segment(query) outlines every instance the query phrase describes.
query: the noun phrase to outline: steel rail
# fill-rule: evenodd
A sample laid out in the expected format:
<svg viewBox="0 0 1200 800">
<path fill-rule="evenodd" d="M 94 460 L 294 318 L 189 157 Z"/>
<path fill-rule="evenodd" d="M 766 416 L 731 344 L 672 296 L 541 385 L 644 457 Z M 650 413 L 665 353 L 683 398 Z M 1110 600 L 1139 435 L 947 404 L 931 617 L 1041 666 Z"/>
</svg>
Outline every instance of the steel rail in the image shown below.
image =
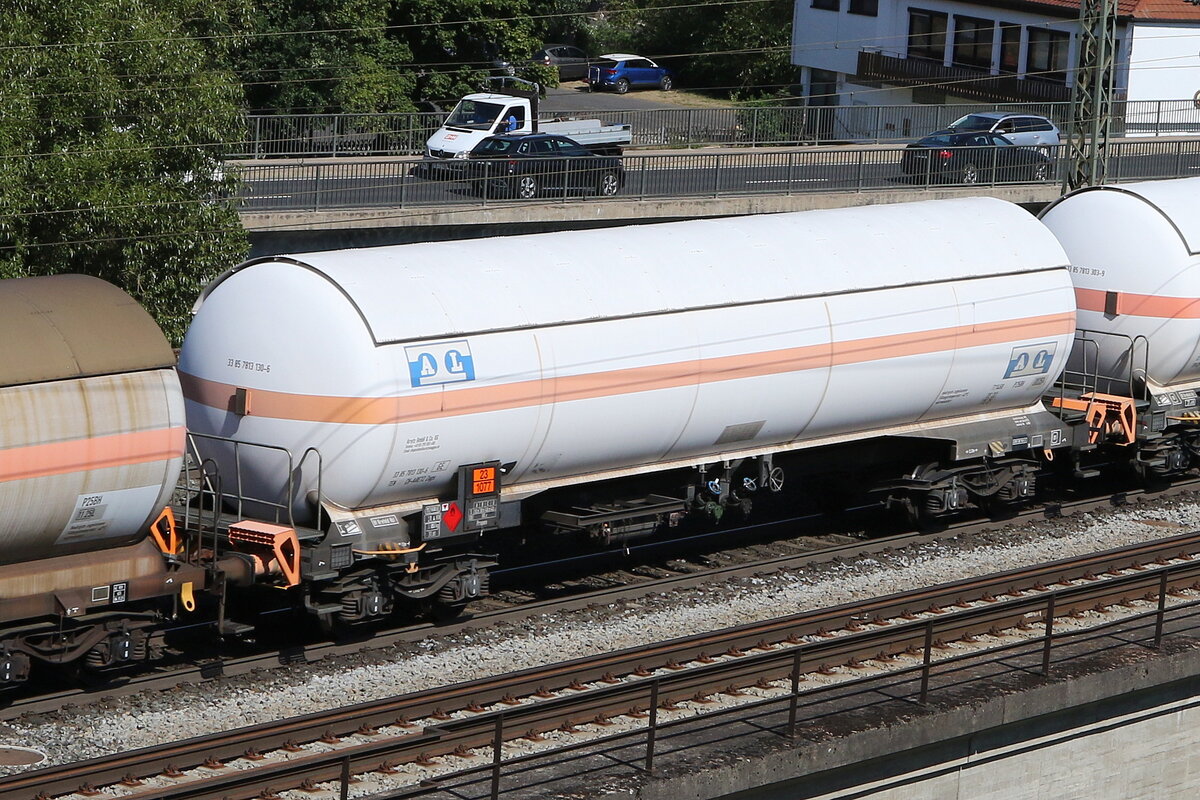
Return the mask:
<svg viewBox="0 0 1200 800">
<path fill-rule="evenodd" d="M 367 642 L 305 644 L 271 652 L 231 657 L 219 657 L 181 668 L 132 676 L 123 684 L 91 689 L 76 688 L 30 697 L 14 697 L 0 712 L 0 722 L 29 714 L 52 713 L 68 705 L 171 688 L 185 682 L 199 683 L 222 677 L 232 677 L 283 664 L 309 663 L 414 641 L 430 635 L 450 635 L 463 630 L 519 620 L 542 613 L 561 613 L 668 592 L 679 592 L 720 582 L 838 561 L 868 557 L 908 546 L 927 544 L 976 533 L 997 530 L 1024 523 L 1123 505 L 1139 500 L 1149 500 L 1189 493 L 1200 487 L 1200 477 L 1154 491 L 1138 489 L 1067 501 L 1054 501 L 1019 511 L 1006 520 L 962 520 L 936 532 L 913 532 L 819 548 L 810 551 L 727 565 L 692 573 L 643 580 L 636 584 L 601 588 L 564 597 L 526 602 L 518 606 L 479 611 L 449 624 L 420 623 L 377 633 Z M 631 550 L 681 547 L 689 542 L 673 540 L 634 546 Z M 511 568 L 531 573 L 556 567 L 554 562 Z M 740 531 L 725 530 L 703 536 L 733 539 Z M 612 557 L 612 552 L 596 555 L 599 560 Z M 786 522 L 769 523 L 767 527 L 782 527 Z"/>
<path fill-rule="evenodd" d="M 413 718 L 444 719 L 449 711 L 500 705 L 509 738 L 630 709 L 630 686 L 649 687 L 645 679 L 587 691 L 569 691 L 584 684 L 620 681 L 616 676 L 663 672 L 654 678 L 659 698 L 669 702 L 694 691 L 711 690 L 713 675 L 721 686 L 789 675 L 797 667 L 930 647 L 932 629 L 942 638 L 960 638 L 1034 619 L 1049 625 L 1055 616 L 1148 592 L 1163 597 L 1174 587 L 1200 582 L 1200 534 L 1187 534 L 1163 540 L 914 591 L 830 609 L 802 612 L 783 618 L 416 693 L 89 761 L 38 770 L 0 780 L 0 800 L 67 793 L 85 784 L 113 784 L 128 776 L 141 779 L 173 769 L 190 769 L 329 735 L 335 738 L 387 726 L 408 726 Z M 353 746 L 337 752 L 299 756 L 281 764 L 264 764 L 262 771 L 218 770 L 198 783 L 190 780 L 167 792 L 159 785 L 152 790 L 162 797 L 235 797 L 245 787 L 280 789 L 305 782 L 331 780 L 330 770 L 375 768 L 385 760 L 435 756 L 487 745 L 494 738 L 497 712 L 485 712 L 469 719 L 443 721 L 385 741 Z M 502 705 L 552 687 L 568 695 L 509 707 Z M 711 653 L 728 653 L 719 664 L 710 664 Z M 1146 561 L 1176 562 L 1148 569 Z M 974 603 L 981 605 L 949 611 L 950 606 Z M 151 797 L 128 788 L 128 797 Z"/>
</svg>

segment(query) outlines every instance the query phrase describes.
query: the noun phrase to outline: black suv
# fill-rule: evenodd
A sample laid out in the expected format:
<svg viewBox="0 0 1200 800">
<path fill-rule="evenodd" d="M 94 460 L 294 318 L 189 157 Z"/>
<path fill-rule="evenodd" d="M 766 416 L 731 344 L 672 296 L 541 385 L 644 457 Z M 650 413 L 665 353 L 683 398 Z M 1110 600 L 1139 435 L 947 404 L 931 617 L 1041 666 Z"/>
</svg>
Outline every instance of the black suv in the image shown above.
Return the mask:
<svg viewBox="0 0 1200 800">
<path fill-rule="evenodd" d="M 466 173 L 476 193 L 493 197 L 508 196 L 530 199 L 548 191 L 559 195 L 583 191 L 605 196 L 615 195 L 624 184 L 625 174 L 620 158 L 596 155 L 567 137 L 553 134 L 528 133 L 495 135 L 482 140 L 470 153 Z"/>
</svg>

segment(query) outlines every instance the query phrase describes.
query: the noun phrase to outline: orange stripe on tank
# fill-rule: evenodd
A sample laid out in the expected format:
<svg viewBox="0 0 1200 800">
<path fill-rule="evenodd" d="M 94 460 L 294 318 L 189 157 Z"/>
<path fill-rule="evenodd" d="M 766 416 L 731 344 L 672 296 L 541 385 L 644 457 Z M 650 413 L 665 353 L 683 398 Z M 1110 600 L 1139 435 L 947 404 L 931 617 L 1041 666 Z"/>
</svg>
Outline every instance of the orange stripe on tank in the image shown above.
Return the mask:
<svg viewBox="0 0 1200 800">
<path fill-rule="evenodd" d="M 1120 292 L 1115 292 L 1115 310 L 1118 315 L 1123 315 L 1161 318 L 1194 319 L 1200 318 L 1200 299 L 1192 298 L 1181 298 Z M 1104 313 L 1108 310 L 1108 291 L 1076 287 L 1075 291 L 1077 307 L 1082 310 Z"/>
<path fill-rule="evenodd" d="M 183 426 L 94 437 L 67 441 L 0 449 L 0 482 L 28 479 L 158 461 L 180 457 L 184 454 L 186 434 Z"/>
<path fill-rule="evenodd" d="M 302 421 L 380 425 L 528 407 L 544 404 L 622 395 L 779 374 L 1073 333 L 1076 325 L 1074 312 L 790 348 L 503 384 L 465 388 L 441 387 L 418 394 L 394 397 L 364 398 L 300 395 L 251 388 L 251 415 Z M 231 410 L 236 387 L 180 372 L 185 398 L 213 408 Z"/>
</svg>

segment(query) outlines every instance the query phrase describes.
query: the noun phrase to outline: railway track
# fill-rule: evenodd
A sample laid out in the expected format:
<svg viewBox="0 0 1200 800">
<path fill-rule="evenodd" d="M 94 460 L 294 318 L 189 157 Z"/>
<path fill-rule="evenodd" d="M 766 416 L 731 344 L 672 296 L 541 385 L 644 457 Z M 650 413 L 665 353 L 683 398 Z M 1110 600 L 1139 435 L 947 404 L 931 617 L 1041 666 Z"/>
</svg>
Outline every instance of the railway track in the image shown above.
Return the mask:
<svg viewBox="0 0 1200 800">
<path fill-rule="evenodd" d="M 843 534 L 803 535 L 795 532 L 796 525 L 813 523 L 811 516 L 718 531 L 694 537 L 643 543 L 617 553 L 606 551 L 497 570 L 494 595 L 473 604 L 464 618 L 448 623 L 422 622 L 376 632 L 370 639 L 341 642 L 324 640 L 246 653 L 226 653 L 194 662 L 177 662 L 105 685 L 49 691 L 27 696 L 13 696 L 0 712 L 0 721 L 31 714 L 50 714 L 67 707 L 220 678 L 240 676 L 286 664 L 302 664 L 354 655 L 366 649 L 384 649 L 436 635 L 450 635 L 467 629 L 516 622 L 533 615 L 566 612 L 658 594 L 686 591 L 723 582 L 839 561 L 851 561 L 910 546 L 981 534 L 1043 519 L 1069 516 L 1132 503 L 1161 500 L 1195 492 L 1200 486 L 1199 477 L 1157 491 L 1133 490 L 1030 507 L 1004 520 L 963 520 L 934 532 L 911 531 L 875 539 Z M 575 581 L 561 579 L 564 567 L 583 577 Z M 719 546 L 706 556 L 695 553 L 709 543 Z M 730 548 L 729 541 L 750 538 L 748 543 Z"/>
<path fill-rule="evenodd" d="M 794 733 L 802 697 L 825 690 L 850 691 L 864 668 L 906 679 L 913 697 L 923 702 L 937 673 L 953 670 L 964 659 L 1028 656 L 1046 673 L 1067 639 L 1078 646 L 1084 631 L 1076 618 L 1090 614 L 1107 625 L 1142 626 L 1145 640 L 1156 645 L 1180 618 L 1200 615 L 1200 532 L 1085 556 L 664 642 L 246 728 L 101 759 L 39 770 L 0 780 L 0 800 L 53 797 L 106 785 L 106 794 L 130 798 L 249 798 L 297 788 L 319 792 L 313 796 L 346 797 L 351 783 L 369 781 L 390 791 L 426 789 L 483 772 L 497 786 L 504 768 L 616 739 L 641 737 L 651 764 L 656 731 L 702 716 L 714 695 L 743 699 L 740 709 L 773 703 L 787 712 L 787 729 Z M 843 680 L 829 680 L 841 669 Z"/>
</svg>

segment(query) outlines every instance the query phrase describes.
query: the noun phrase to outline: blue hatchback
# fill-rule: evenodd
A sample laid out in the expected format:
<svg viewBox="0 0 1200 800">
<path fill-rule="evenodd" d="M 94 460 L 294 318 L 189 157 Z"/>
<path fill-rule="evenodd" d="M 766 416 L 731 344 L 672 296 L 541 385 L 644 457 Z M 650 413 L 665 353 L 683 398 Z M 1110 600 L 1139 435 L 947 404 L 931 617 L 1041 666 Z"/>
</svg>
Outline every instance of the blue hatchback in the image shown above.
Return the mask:
<svg viewBox="0 0 1200 800">
<path fill-rule="evenodd" d="M 673 76 L 669 70 L 659 66 L 649 59 L 636 55 L 615 53 L 600 56 L 602 60 L 589 66 L 588 81 L 592 89 L 611 89 L 619 94 L 624 94 L 632 87 L 651 87 L 669 90 L 673 87 Z"/>
</svg>

